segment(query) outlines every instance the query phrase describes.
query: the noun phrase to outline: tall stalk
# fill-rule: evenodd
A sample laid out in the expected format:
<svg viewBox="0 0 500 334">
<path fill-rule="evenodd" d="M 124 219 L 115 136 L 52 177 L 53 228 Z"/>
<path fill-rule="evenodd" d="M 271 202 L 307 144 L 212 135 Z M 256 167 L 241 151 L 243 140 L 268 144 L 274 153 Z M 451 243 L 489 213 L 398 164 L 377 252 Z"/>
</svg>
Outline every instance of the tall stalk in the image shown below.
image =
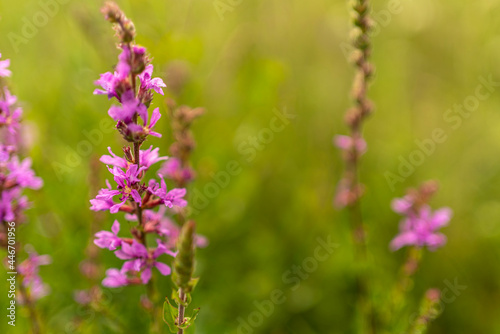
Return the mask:
<svg viewBox="0 0 500 334">
<path fill-rule="evenodd" d="M 37 176 L 31 168 L 31 158 L 19 159 L 23 144 L 20 130 L 23 110 L 17 104 L 17 97 L 11 94 L 4 79 L 12 74 L 8 68 L 10 64 L 10 59 L 0 60 L 0 247 L 5 248 L 6 255 L 3 261 L 13 281 L 14 291 L 9 290 L 6 294 L 10 300 L 9 307 L 16 306 L 16 302 L 23 305 L 27 308 L 33 333 L 38 334 L 42 332 L 41 322 L 36 310 L 35 302 L 49 293 L 49 286 L 44 284 L 39 275 L 39 266 L 49 264 L 51 260 L 47 255 L 38 256 L 33 250 L 29 251 L 28 258 L 19 264 L 18 252 L 22 249 L 19 226 L 26 221 L 24 211 L 31 206 L 25 194 L 25 189 L 40 189 L 44 182 Z M 11 321 L 15 324 L 15 315 L 8 311 L 7 322 Z"/>
<path fill-rule="evenodd" d="M 118 46 L 121 51 L 118 63 L 113 72 L 104 73 L 96 83 L 103 88 L 94 90 L 94 94 L 107 95 L 109 99 L 114 98 L 119 104 L 109 107 L 108 114 L 116 122 L 116 128 L 128 144 L 123 147 L 123 157 L 116 156 L 109 147 L 110 155 L 103 155 L 100 160 L 108 166 L 108 170 L 113 176 L 114 183 L 107 182 L 107 187 L 100 190 L 95 199 L 91 200 L 93 211 L 109 210 L 113 214 L 120 212 L 126 213 L 125 219 L 137 223 L 129 225 L 132 238 L 119 237 L 120 223 L 115 219 L 110 231 L 101 231 L 96 233 L 94 243 L 99 247 L 114 251 L 118 258 L 125 260 L 121 269 L 112 268 L 107 270 L 103 285 L 109 287 L 142 284 L 146 286 L 147 298 L 143 299 L 143 305 L 150 314 L 152 319 L 149 329 L 151 333 L 159 333 L 161 321 L 161 306 L 158 299 L 159 294 L 155 282 L 154 267 L 164 276 L 171 274 L 171 268 L 166 264 L 156 259 L 165 253 L 175 258 L 175 234 L 179 231 L 176 227 L 169 225 L 170 219 L 165 216 L 169 208 L 173 213 L 188 204 L 183 198 L 186 192 L 182 187 L 168 190 L 163 175 L 157 174 L 161 182 L 154 178 L 147 181 L 145 176 L 152 165 L 168 158 L 159 156 L 159 149 L 152 146 L 148 149 L 141 150 L 141 146 L 150 136 L 161 137 L 160 133 L 153 130 L 161 115 L 159 108 L 149 111 L 153 98 L 154 92 L 164 95 L 162 88 L 166 86 L 161 78 L 152 78 L 153 66 L 145 48 L 135 43 L 135 26 L 115 3 L 109 2 L 104 5 L 102 11 L 106 19 L 111 22 L 119 38 Z M 148 244 L 148 235 L 156 239 L 156 248 Z"/>
<path fill-rule="evenodd" d="M 354 105 L 346 112 L 345 121 L 349 130 L 349 136 L 336 136 L 335 141 L 336 145 L 344 151 L 345 169 L 344 175 L 339 183 L 335 200 L 335 204 L 339 207 L 346 207 L 349 213 L 349 217 L 353 242 L 355 250 L 355 258 L 362 268 L 357 277 L 358 311 L 362 316 L 361 332 L 366 333 L 372 333 L 376 332 L 374 317 L 368 289 L 368 284 L 365 273 L 368 261 L 367 256 L 366 230 L 363 221 L 361 205 L 361 197 L 363 193 L 363 187 L 359 180 L 359 168 L 360 158 L 367 148 L 362 134 L 364 122 L 373 109 L 372 104 L 367 97 L 368 85 L 373 72 L 373 66 L 368 62 L 371 53 L 370 30 L 370 21 L 369 14 L 370 8 L 368 0 L 355 0 L 352 9 L 354 14 L 352 31 L 351 31 L 353 50 L 351 57 L 355 65 L 355 74 L 352 89 L 352 95 L 354 99 Z"/>
</svg>

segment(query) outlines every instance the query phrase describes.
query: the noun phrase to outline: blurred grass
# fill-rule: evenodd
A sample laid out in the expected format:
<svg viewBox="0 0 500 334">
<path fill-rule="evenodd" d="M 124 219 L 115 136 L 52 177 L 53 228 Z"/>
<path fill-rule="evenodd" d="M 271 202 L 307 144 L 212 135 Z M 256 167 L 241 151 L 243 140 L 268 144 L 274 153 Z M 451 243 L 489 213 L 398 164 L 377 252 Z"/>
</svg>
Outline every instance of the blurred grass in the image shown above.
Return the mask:
<svg viewBox="0 0 500 334">
<path fill-rule="evenodd" d="M 207 114 L 197 122 L 194 129 L 198 144 L 193 161 L 200 174 L 194 187 L 201 190 L 231 160 L 239 161 L 243 170 L 196 217 L 200 232 L 209 238 L 211 246 L 198 252 L 198 273 L 202 278 L 193 303 L 202 307 L 196 333 L 236 333 L 239 316 L 245 319 L 257 309 L 252 302 L 266 300 L 274 289 L 284 290 L 287 299 L 254 333 L 348 333 L 352 331 L 354 296 L 352 252 L 345 212 L 336 212 L 331 205 L 336 183 L 343 168 L 339 153 L 330 145 L 333 134 L 346 132 L 342 115 L 350 103 L 348 96 L 353 72 L 339 46 L 348 39 L 348 10 L 345 1 L 243 1 L 221 20 L 210 1 L 118 1 L 136 26 L 139 41 L 153 55 L 156 74 L 165 78 L 171 62 L 185 61 L 191 74 L 177 102 L 207 108 Z M 403 9 L 373 40 L 376 78 L 369 92 L 377 107 L 365 130 L 370 149 L 363 159 L 362 178 L 368 189 L 363 205 L 370 232 L 369 246 L 377 271 L 373 281 L 379 291 L 392 283 L 405 252 L 391 253 L 386 246 L 397 231 L 398 217 L 390 211 L 389 200 L 404 193 L 404 189 L 431 178 L 439 179 L 442 187 L 433 204 L 452 207 L 456 215 L 445 231 L 449 239 L 448 245 L 434 253 L 426 253 L 411 299 L 417 302 L 427 287 L 445 288 L 444 280 L 457 280 L 468 287 L 453 303 L 446 304 L 444 312 L 428 333 L 500 333 L 498 307 L 500 300 L 500 237 L 498 192 L 500 163 L 498 125 L 500 100 L 496 92 L 454 131 L 443 119 L 444 112 L 473 93 L 480 76 L 500 78 L 497 62 L 500 57 L 499 21 L 500 3 L 491 0 L 461 1 L 401 0 Z M 55 16 L 16 52 L 9 38 L 9 32 L 20 34 L 25 16 L 28 20 L 42 9 L 38 1 L 13 2 L 4 0 L 0 2 L 1 57 L 12 59 L 12 90 L 23 104 L 35 169 L 45 182 L 43 190 L 29 194 L 35 206 L 28 213 L 30 223 L 18 231 L 21 238 L 33 244 L 39 253 L 51 254 L 55 263 L 42 269 L 43 278 L 52 286 L 52 294 L 38 303 L 54 333 L 65 333 L 74 316 L 91 317 L 73 303 L 72 290 L 89 287 L 77 268 L 89 236 L 92 213 L 88 210 L 90 194 L 88 183 L 90 157 L 103 155 L 109 145 L 117 152 L 123 141 L 113 133 L 104 134 L 104 141 L 59 180 L 52 163 L 62 163 L 85 137 L 82 130 L 98 129 L 110 104 L 104 97 L 93 96 L 93 81 L 117 61 L 113 33 L 99 12 L 100 1 L 71 1 L 61 5 Z M 434 128 L 444 128 L 449 138 L 408 178 L 391 192 L 383 173 L 397 171 L 400 155 L 406 157 L 417 148 L 413 140 L 429 138 Z M 330 235 L 341 247 L 293 292 L 281 275 L 313 254 L 319 236 Z M 238 151 L 239 143 L 268 126 L 275 108 L 285 109 L 298 116 L 248 163 Z M 128 328 L 126 332 L 140 332 L 148 320 L 137 306 L 142 287 L 135 287 L 111 294 L 112 303 Z M 148 141 L 166 155 L 170 141 L 168 121 L 165 116 L 158 125 L 165 137 Z M 95 315 L 94 332 L 112 332 L 99 315 Z M 107 267 L 121 263 L 109 252 L 102 252 L 102 261 Z M 27 333 L 26 321 L 19 316 L 15 333 Z M 387 8 L 387 1 L 372 1 L 375 12 Z M 163 98 L 156 95 L 154 102 L 165 113 Z M 168 294 L 170 280 L 164 277 L 161 289 Z M 0 308 L 6 307 L 6 299 L 2 294 Z M 0 331 L 6 330 L 6 321 L 0 321 Z M 102 227 L 110 228 L 111 216 Z"/>
</svg>

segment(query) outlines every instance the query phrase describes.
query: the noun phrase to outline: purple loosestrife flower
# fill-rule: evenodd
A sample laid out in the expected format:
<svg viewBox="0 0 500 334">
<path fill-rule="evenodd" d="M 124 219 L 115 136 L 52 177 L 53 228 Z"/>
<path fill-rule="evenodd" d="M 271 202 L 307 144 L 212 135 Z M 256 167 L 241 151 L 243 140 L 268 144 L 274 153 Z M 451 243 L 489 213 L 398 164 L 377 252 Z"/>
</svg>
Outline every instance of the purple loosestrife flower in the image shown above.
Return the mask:
<svg viewBox="0 0 500 334">
<path fill-rule="evenodd" d="M 108 287 L 114 288 L 128 285 L 130 283 L 129 279 L 128 279 L 125 271 L 116 269 L 115 268 L 111 268 L 106 271 L 106 277 L 103 279 L 102 284 L 103 286 Z"/>
<path fill-rule="evenodd" d="M 22 192 L 20 187 L 15 187 L 8 190 L 3 190 L 0 194 L 0 220 L 7 221 L 22 221 L 22 212 L 30 206 L 28 202 L 27 197 L 21 195 Z"/>
<path fill-rule="evenodd" d="M 106 73 L 100 75 L 100 78 L 96 81 L 95 82 L 96 85 L 100 85 L 103 89 L 95 89 L 94 92 L 95 95 L 107 95 L 109 100 L 113 97 L 119 98 L 116 92 L 117 83 L 119 82 L 118 76 L 116 73 L 114 74 L 110 72 L 106 72 Z"/>
<path fill-rule="evenodd" d="M 153 149 L 152 144 L 149 149 L 145 150 L 140 150 L 140 157 L 141 167 L 148 169 L 154 164 L 160 161 L 167 160 L 169 157 L 159 157 L 159 148 Z M 133 163 L 126 159 L 119 157 L 112 152 L 111 147 L 108 147 L 108 152 L 109 150 L 110 155 L 103 155 L 100 159 L 100 161 L 108 165 L 110 165 L 124 169 L 126 169 Z"/>
<path fill-rule="evenodd" d="M 137 138 L 138 141 L 141 141 L 149 135 L 160 138 L 163 136 L 160 133 L 153 131 L 153 129 L 159 119 L 160 119 L 161 115 L 158 108 L 153 110 L 153 112 L 150 121 L 144 126 L 137 124 L 132 124 L 128 125 L 124 131 L 127 135 L 133 138 Z"/>
<path fill-rule="evenodd" d="M 153 66 L 154 65 L 148 65 L 142 74 L 139 75 L 139 80 L 140 78 L 141 85 L 140 89 L 143 91 L 151 90 L 152 89 L 157 93 L 164 95 L 162 88 L 166 86 L 162 79 L 160 78 L 152 78 Z"/>
<path fill-rule="evenodd" d="M 19 122 L 20 122 L 22 114 L 22 109 L 14 106 L 17 101 L 17 97 L 10 94 L 9 90 L 5 87 L 3 90 L 3 94 L 0 94 L 0 129 L 5 129 L 8 131 L 4 134 L 7 142 L 15 142 L 16 140 L 14 136 L 17 133 L 20 126 Z"/>
<path fill-rule="evenodd" d="M 51 263 L 51 258 L 47 255 L 39 255 L 35 252 L 31 252 L 26 260 L 23 261 L 17 268 L 19 273 L 22 277 L 22 284 L 24 288 L 28 291 L 30 299 L 33 301 L 42 298 L 50 292 L 48 285 L 44 284 L 39 275 L 39 267 L 43 265 L 47 265 Z M 19 294 L 18 298 L 21 304 L 25 302 L 23 295 Z"/>
<path fill-rule="evenodd" d="M 43 183 L 42 179 L 36 176 L 31 167 L 32 162 L 30 158 L 25 158 L 21 163 L 16 155 L 7 164 L 7 168 L 10 172 L 6 179 L 6 182 L 10 182 L 24 188 L 38 189 L 42 187 Z"/>
<path fill-rule="evenodd" d="M 418 247 L 422 247 L 427 246 L 430 250 L 434 250 L 445 245 L 446 243 L 446 236 L 441 233 L 437 232 L 440 228 L 448 225 L 452 215 L 451 209 L 447 208 L 443 208 L 433 212 L 428 206 L 424 206 L 416 213 L 410 213 L 401 223 L 400 228 L 400 232 L 391 242 L 390 246 L 392 250 L 397 250 L 403 247 L 412 245 Z"/>
<path fill-rule="evenodd" d="M 0 63 L 0 77 L 9 77 L 11 76 L 11 72 L 8 68 L 10 65 L 10 59 L 5 59 L 7 60 L 1 60 Z M 0 54 L 0 59 L 1 57 L 1 52 Z"/>
<path fill-rule="evenodd" d="M 101 198 L 98 196 L 108 194 L 112 189 L 111 185 L 108 180 L 106 180 L 107 188 L 102 188 L 104 189 L 99 190 L 97 198 L 90 200 L 91 206 L 90 210 L 97 211 L 102 211 L 111 209 L 115 204 L 112 199 L 112 198 L 105 196 L 106 199 Z"/>
<path fill-rule="evenodd" d="M 104 201 L 108 201 L 117 195 L 121 195 L 119 199 L 120 202 L 109 207 L 110 213 L 116 213 L 125 202 L 130 199 L 139 204 L 143 201 L 137 189 L 135 188 L 139 182 L 139 175 L 146 168 L 142 167 L 138 170 L 137 165 L 130 165 L 126 172 L 117 167 L 109 168 L 107 169 L 114 175 L 114 179 L 118 186 L 116 190 L 113 190 L 108 187 L 101 190 L 95 199 L 100 201 L 98 202 L 91 202 L 93 207 L 106 207 L 106 205 L 98 206 Z"/>
<path fill-rule="evenodd" d="M 162 137 L 154 129 L 161 116 L 159 107 L 150 109 L 154 92 L 163 94 L 164 81 L 159 78 L 152 78 L 153 68 L 145 48 L 134 44 L 135 30 L 132 23 L 115 4 L 107 3 L 103 9 L 104 16 L 114 24 L 120 40 L 118 62 L 113 73 L 109 72 L 102 74 L 95 83 L 102 87 L 93 92 L 98 95 L 107 95 L 109 99 L 116 98 L 118 103 L 109 108 L 108 115 L 117 122 L 116 127 L 119 132 L 128 143 L 123 149 L 124 156 L 117 155 L 108 147 L 109 154 L 103 155 L 100 161 L 106 164 L 113 177 L 113 182 L 107 182 L 105 186 L 91 202 L 91 210 L 108 210 L 112 213 L 123 212 L 127 213 L 126 218 L 138 223 L 131 224 L 130 231 L 132 238 L 120 238 L 120 225 L 116 219 L 109 231 L 100 231 L 95 234 L 94 243 L 99 247 L 114 251 L 116 256 L 125 261 L 121 269 L 112 268 L 107 270 L 102 285 L 109 287 L 117 287 L 136 284 L 148 284 L 149 299 L 154 300 L 154 286 L 150 283 L 154 267 L 163 275 L 169 275 L 172 269 L 166 264 L 157 260 L 163 254 L 176 255 L 169 249 L 170 237 L 161 233 L 168 231 L 158 229 L 160 221 L 155 219 L 155 208 L 165 213 L 166 207 L 184 206 L 188 203 L 183 198 L 186 189 L 173 189 L 168 192 L 164 179 L 160 184 L 154 179 L 145 184 L 144 178 L 150 168 L 156 163 L 168 159 L 159 155 L 159 149 L 152 146 L 144 150 L 139 149 L 149 136 Z M 158 239 L 156 247 L 148 247 L 147 234 L 164 237 L 165 241 Z"/>
<path fill-rule="evenodd" d="M 161 274 L 166 276 L 170 274 L 171 270 L 169 266 L 161 262 L 155 261 L 161 254 L 168 254 L 175 257 L 175 253 L 169 251 L 161 241 L 162 240 L 157 240 L 158 247 L 152 251 L 148 251 L 144 245 L 139 243 L 134 239 L 131 246 L 124 242 L 121 249 L 116 251 L 115 254 L 118 258 L 125 260 L 130 260 L 125 262 L 121 270 L 128 272 L 141 272 L 141 280 L 143 284 L 148 283 L 152 275 L 151 268 L 156 267 Z"/>
<path fill-rule="evenodd" d="M 122 239 L 118 237 L 118 233 L 120 230 L 120 224 L 116 219 L 112 226 L 111 231 L 113 232 L 105 231 L 100 231 L 95 234 L 96 239 L 94 241 L 95 245 L 101 248 L 106 248 L 112 251 L 116 250 L 118 248 L 122 245 Z"/>
<path fill-rule="evenodd" d="M 433 182 L 428 182 L 423 185 L 417 190 L 411 189 L 405 197 L 394 199 L 391 205 L 394 212 L 403 215 L 404 217 L 400 224 L 400 233 L 390 242 L 390 248 L 394 251 L 406 246 L 422 247 L 427 246 L 432 252 L 446 243 L 446 236 L 438 232 L 440 228 L 447 226 L 452 216 L 452 210 L 446 207 L 437 210 L 433 212 L 427 203 L 430 198 L 437 190 L 437 185 Z"/>
<path fill-rule="evenodd" d="M 105 164 L 114 166 L 123 169 L 128 169 L 128 167 L 132 164 L 124 158 L 119 157 L 113 153 L 111 147 L 108 147 L 108 152 L 109 150 L 110 155 L 102 155 L 100 159 L 101 162 Z"/>
<path fill-rule="evenodd" d="M 19 136 L 16 135 L 20 127 L 20 118 L 22 114 L 21 108 L 16 107 L 17 97 L 11 94 L 9 90 L 5 87 L 0 87 L 0 137 L 3 141 L 0 145 L 0 220 L 9 221 L 21 221 L 22 211 L 28 207 L 28 202 L 26 197 L 22 195 L 24 188 L 38 189 L 43 186 L 43 181 L 37 177 L 31 168 L 31 158 L 25 158 L 22 162 L 16 154 Z M 11 76 L 11 72 L 6 68 L 10 65 L 10 60 L 0 61 L 0 77 Z"/>
<path fill-rule="evenodd" d="M 14 152 L 15 150 L 15 146 L 11 145 L 1 145 L 0 143 L 0 164 L 3 163 L 7 162 L 10 158 L 10 154 Z"/>
<path fill-rule="evenodd" d="M 13 221 L 15 218 L 13 204 L 16 197 L 12 195 L 14 191 L 10 190 L 3 190 L 0 194 L 0 220 L 3 221 Z"/>
<path fill-rule="evenodd" d="M 146 123 L 147 119 L 147 110 L 146 106 L 141 103 L 137 98 L 135 98 L 133 90 L 127 90 L 122 96 L 122 106 L 113 106 L 109 109 L 108 113 L 111 118 L 116 121 L 121 121 L 125 123 L 125 124 L 129 124 L 133 121 L 134 115 L 139 115 Z"/>
<path fill-rule="evenodd" d="M 413 196 L 409 195 L 406 195 L 405 197 L 399 198 L 394 199 L 391 204 L 391 207 L 394 212 L 404 215 L 410 214 L 412 210 L 412 209 L 415 204 Z"/>
<path fill-rule="evenodd" d="M 183 168 L 181 161 L 177 158 L 170 158 L 164 163 L 158 173 L 170 179 L 175 180 L 181 179 L 187 182 L 191 181 L 194 177 L 194 173 L 192 169 L 188 167 Z"/>
<path fill-rule="evenodd" d="M 24 221 L 23 211 L 29 207 L 28 198 L 22 194 L 25 188 L 38 189 L 43 185 L 42 179 L 36 177 L 31 167 L 31 158 L 20 159 L 17 154 L 22 136 L 20 136 L 22 109 L 16 106 L 17 98 L 5 87 L 0 87 L 0 211 L 0 219 L 3 223 L 0 229 L 0 239 L 8 254 L 5 260 L 6 264 L 11 271 L 17 270 L 22 281 L 16 295 L 19 304 L 28 304 L 30 309 L 30 315 L 32 322 L 33 332 L 38 332 L 39 327 L 33 304 L 37 300 L 48 294 L 50 290 L 48 285 L 44 284 L 39 275 L 39 266 L 49 264 L 51 258 L 45 255 L 40 256 L 34 252 L 30 253 L 27 259 L 22 262 L 16 267 L 11 248 L 21 249 L 20 240 L 16 240 L 14 244 L 7 242 L 7 231 L 11 232 L 11 228 Z M 10 77 L 11 72 L 8 68 L 10 64 L 10 60 L 1 60 L 0 65 L 0 77 Z M 1 79 L 0 83 L 5 82 Z"/>
<path fill-rule="evenodd" d="M 131 55 L 130 48 L 126 45 L 122 45 L 122 52 L 119 57 L 119 61 L 117 65 L 114 73 L 108 72 L 101 74 L 100 78 L 94 83 L 100 86 L 104 89 L 95 89 L 93 93 L 96 95 L 107 95 L 109 99 L 116 97 L 118 101 L 122 101 L 123 97 L 122 96 L 123 93 L 130 90 L 131 88 L 129 77 L 131 69 L 130 61 Z"/>
<path fill-rule="evenodd" d="M 5 110 L 11 109 L 9 108 L 13 106 L 14 106 L 17 101 L 17 97 L 11 94 L 7 87 L 4 87 L 3 90 L 3 96 L 0 100 L 0 109 Z"/>
<path fill-rule="evenodd" d="M 130 74 L 131 70 L 130 62 L 131 58 L 131 53 L 130 46 L 126 44 L 122 44 L 122 52 L 119 56 L 119 61 L 116 67 L 116 73 L 117 77 L 121 80 L 127 80 Z"/>
<path fill-rule="evenodd" d="M 161 184 L 160 186 L 156 180 L 150 180 L 148 190 L 154 195 L 160 198 L 160 199 L 167 207 L 171 208 L 174 206 L 184 207 L 187 205 L 187 201 L 183 199 L 186 193 L 186 188 L 175 188 L 167 192 L 167 187 L 163 177 L 160 173 L 159 176 L 161 179 Z"/>
<path fill-rule="evenodd" d="M 140 153 L 141 166 L 149 169 L 149 167 L 156 163 L 160 161 L 166 160 L 169 158 L 167 157 L 160 157 L 159 154 L 159 148 L 155 148 L 154 150 L 152 145 L 146 150 L 141 150 Z"/>
</svg>

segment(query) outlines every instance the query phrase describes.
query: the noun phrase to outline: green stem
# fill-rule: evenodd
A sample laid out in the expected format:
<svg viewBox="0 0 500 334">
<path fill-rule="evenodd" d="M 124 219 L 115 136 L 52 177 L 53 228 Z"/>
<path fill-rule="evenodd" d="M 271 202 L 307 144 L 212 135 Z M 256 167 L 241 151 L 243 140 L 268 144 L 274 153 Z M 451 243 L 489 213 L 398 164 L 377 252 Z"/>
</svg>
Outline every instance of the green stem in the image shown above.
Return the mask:
<svg viewBox="0 0 500 334">
<path fill-rule="evenodd" d="M 179 303 L 178 308 L 178 324 L 181 325 L 184 321 L 185 312 L 185 308 L 184 304 L 186 300 L 186 298 L 183 288 L 179 289 L 179 298 L 181 302 Z M 177 334 L 183 334 L 184 332 L 184 330 L 180 328 L 179 327 Z"/>
<path fill-rule="evenodd" d="M 159 333 L 160 330 L 158 322 L 159 320 L 158 312 L 159 308 L 156 307 L 157 298 L 158 294 L 152 276 L 149 282 L 148 282 L 146 287 L 148 299 L 150 300 L 153 306 L 151 313 L 152 320 L 152 324 L 150 327 L 150 333 Z M 147 248 L 147 244 L 146 235 L 144 232 L 144 228 L 143 211 L 140 203 L 136 203 L 136 213 L 138 221 L 139 228 L 140 242 Z M 140 150 L 141 142 L 134 142 L 133 145 L 134 160 L 138 170 L 140 167 Z M 136 75 L 131 72 L 131 84 L 135 97 L 137 93 L 136 90 Z M 136 112 L 133 120 L 136 125 L 138 122 L 138 116 Z M 131 49 L 131 45 L 129 44 L 129 48 Z"/>
<path fill-rule="evenodd" d="M 41 332 L 41 328 L 39 322 L 37 313 L 33 303 L 29 295 L 29 294 L 21 283 L 19 286 L 19 291 L 22 296 L 25 303 L 25 305 L 28 310 L 31 322 L 32 333 L 35 334 L 40 334 Z"/>
<path fill-rule="evenodd" d="M 397 329 L 399 317 L 401 311 L 405 305 L 406 295 L 411 288 L 412 284 L 412 279 L 419 267 L 423 252 L 422 248 L 413 247 L 408 250 L 407 258 L 400 270 L 398 280 L 390 296 L 389 308 L 385 315 L 385 323 L 392 323 L 391 326 L 392 330 Z"/>
</svg>

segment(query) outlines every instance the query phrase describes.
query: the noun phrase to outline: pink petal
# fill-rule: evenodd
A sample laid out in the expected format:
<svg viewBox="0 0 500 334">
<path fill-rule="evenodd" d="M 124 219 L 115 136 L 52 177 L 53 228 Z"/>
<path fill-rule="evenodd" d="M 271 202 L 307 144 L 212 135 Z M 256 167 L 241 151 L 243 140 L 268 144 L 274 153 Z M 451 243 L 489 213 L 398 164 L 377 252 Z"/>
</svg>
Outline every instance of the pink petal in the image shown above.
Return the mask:
<svg viewBox="0 0 500 334">
<path fill-rule="evenodd" d="M 146 268 L 141 274 L 141 279 L 143 283 L 143 284 L 147 284 L 151 278 L 152 274 L 151 268 Z"/>
<path fill-rule="evenodd" d="M 141 197 L 136 189 L 132 189 L 131 194 L 131 195 L 133 198 L 135 202 L 140 203 L 142 202 L 142 198 Z"/>
<path fill-rule="evenodd" d="M 167 265 L 163 263 L 159 262 L 155 262 L 155 267 L 159 270 L 161 274 L 165 276 L 170 275 L 171 271 L 171 268 Z"/>
<path fill-rule="evenodd" d="M 118 220 L 115 220 L 113 224 L 111 229 L 114 234 L 117 235 L 120 230 L 120 222 L 119 224 Z"/>
<path fill-rule="evenodd" d="M 412 207 L 413 203 L 406 197 L 402 197 L 404 198 L 397 198 L 392 201 L 391 206 L 392 210 L 397 213 L 404 214 Z"/>
<path fill-rule="evenodd" d="M 431 219 L 430 224 L 433 229 L 438 229 L 447 225 L 451 218 L 453 213 L 451 209 L 446 207 L 438 210 L 434 212 Z"/>
<path fill-rule="evenodd" d="M 412 232 L 406 232 L 396 236 L 391 242 L 390 244 L 390 248 L 393 252 L 399 249 L 404 246 L 409 245 L 415 244 L 418 240 L 418 238 L 416 234 Z"/>
<path fill-rule="evenodd" d="M 155 108 L 152 113 L 152 114 L 149 127 L 150 129 L 154 127 L 157 122 L 161 117 L 161 112 L 160 114 L 159 108 Z"/>
<path fill-rule="evenodd" d="M 429 248 L 429 250 L 433 251 L 440 247 L 444 246 L 446 244 L 447 240 L 446 236 L 440 233 L 436 233 L 428 236 L 425 240 L 425 242 Z"/>
</svg>

